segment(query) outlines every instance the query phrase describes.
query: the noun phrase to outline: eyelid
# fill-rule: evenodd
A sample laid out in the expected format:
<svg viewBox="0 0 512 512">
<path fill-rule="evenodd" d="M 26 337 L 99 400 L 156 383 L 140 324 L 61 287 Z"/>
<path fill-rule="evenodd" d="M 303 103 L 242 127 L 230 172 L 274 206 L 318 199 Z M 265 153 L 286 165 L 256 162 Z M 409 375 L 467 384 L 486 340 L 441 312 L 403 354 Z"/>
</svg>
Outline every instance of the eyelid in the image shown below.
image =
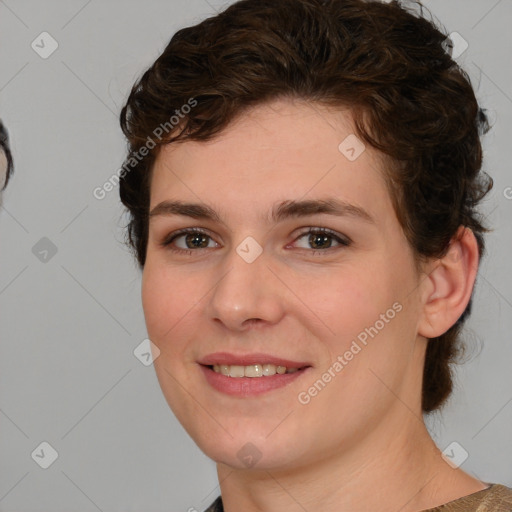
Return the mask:
<svg viewBox="0 0 512 512">
<path fill-rule="evenodd" d="M 322 253 L 329 254 L 334 250 L 351 246 L 353 242 L 348 236 L 337 232 L 329 228 L 318 226 L 309 226 L 301 228 L 301 232 L 297 234 L 291 244 L 308 235 L 323 234 L 327 235 L 335 240 L 340 245 L 333 247 L 329 247 L 326 249 L 316 249 L 298 248 L 312 254 Z M 209 230 L 198 227 L 191 227 L 177 230 L 165 237 L 159 245 L 175 253 L 188 254 L 211 248 L 195 248 L 190 249 L 176 248 L 169 247 L 176 239 L 184 235 L 197 233 L 205 235 L 216 243 L 215 238 L 211 235 Z"/>
<path fill-rule="evenodd" d="M 214 241 L 214 238 L 207 229 L 196 227 L 190 228 L 185 228 L 174 231 L 168 235 L 164 237 L 162 241 L 159 245 L 166 247 L 170 245 L 174 240 L 183 235 L 199 233 L 206 235 Z"/>
<path fill-rule="evenodd" d="M 329 228 L 322 227 L 318 226 L 311 226 L 303 229 L 306 230 L 298 234 L 294 241 L 294 242 L 303 237 L 307 235 L 314 234 L 324 234 L 329 236 L 335 239 L 340 245 L 344 246 L 348 246 L 353 243 L 351 239 L 347 236 L 337 232 Z M 311 251 L 327 252 L 331 248 L 324 250 L 319 250 L 311 249 Z"/>
</svg>

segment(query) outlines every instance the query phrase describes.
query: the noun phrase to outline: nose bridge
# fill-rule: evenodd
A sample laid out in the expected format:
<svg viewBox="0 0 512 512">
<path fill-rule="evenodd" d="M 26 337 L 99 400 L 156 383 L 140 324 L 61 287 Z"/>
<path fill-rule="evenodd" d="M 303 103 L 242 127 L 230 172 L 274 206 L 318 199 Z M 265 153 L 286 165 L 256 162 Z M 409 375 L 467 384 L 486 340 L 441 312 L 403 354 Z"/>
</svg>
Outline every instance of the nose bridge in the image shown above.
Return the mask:
<svg viewBox="0 0 512 512">
<path fill-rule="evenodd" d="M 274 275 L 268 267 L 268 259 L 262 249 L 256 241 L 249 237 L 230 251 L 229 255 L 224 259 L 220 278 L 211 295 L 209 305 L 210 309 L 209 313 L 211 318 L 217 319 L 231 329 L 241 329 L 247 324 L 257 319 L 264 322 L 275 323 L 283 312 L 282 295 L 276 288 L 276 280 Z"/>
</svg>

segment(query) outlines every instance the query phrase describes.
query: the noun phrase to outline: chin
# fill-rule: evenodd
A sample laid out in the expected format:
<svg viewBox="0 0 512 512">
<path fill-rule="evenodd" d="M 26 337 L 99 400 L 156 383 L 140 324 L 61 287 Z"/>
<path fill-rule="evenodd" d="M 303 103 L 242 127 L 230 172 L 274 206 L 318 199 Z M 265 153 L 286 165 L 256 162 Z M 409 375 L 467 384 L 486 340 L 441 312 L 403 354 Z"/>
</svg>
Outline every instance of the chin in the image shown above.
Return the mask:
<svg viewBox="0 0 512 512">
<path fill-rule="evenodd" d="M 287 444 L 286 439 L 291 437 L 284 435 L 280 437 L 274 434 L 268 435 L 271 430 L 263 429 L 265 433 L 254 434 L 254 427 L 252 428 L 253 435 L 248 433 L 244 434 L 239 430 L 231 436 L 221 428 L 217 429 L 214 437 L 205 434 L 198 437 L 192 436 L 193 440 L 204 454 L 217 463 L 221 463 L 236 469 L 269 470 L 286 470 L 297 466 L 299 462 L 298 458 L 305 454 L 298 453 L 292 442 Z"/>
</svg>

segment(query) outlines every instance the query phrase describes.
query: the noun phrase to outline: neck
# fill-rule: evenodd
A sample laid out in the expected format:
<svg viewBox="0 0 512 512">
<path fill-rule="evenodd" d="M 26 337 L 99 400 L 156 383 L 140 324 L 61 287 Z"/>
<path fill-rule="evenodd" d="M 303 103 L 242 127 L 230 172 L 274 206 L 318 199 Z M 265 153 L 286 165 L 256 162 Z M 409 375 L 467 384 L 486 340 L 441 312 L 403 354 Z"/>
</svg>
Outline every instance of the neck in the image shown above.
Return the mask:
<svg viewBox="0 0 512 512">
<path fill-rule="evenodd" d="M 362 510 L 378 510 L 382 512 L 412 512 L 429 509 L 487 487 L 459 469 L 454 469 L 445 462 L 428 432 L 422 419 L 404 408 L 404 414 L 391 418 L 387 425 L 381 427 L 348 449 L 344 447 L 332 453 L 331 457 L 302 464 L 298 463 L 291 471 L 277 468 L 259 469 L 236 469 L 221 463 L 216 464 L 225 512 L 244 510 L 248 512 L 271 512 L 317 510 L 328 512 L 350 512 Z"/>
</svg>

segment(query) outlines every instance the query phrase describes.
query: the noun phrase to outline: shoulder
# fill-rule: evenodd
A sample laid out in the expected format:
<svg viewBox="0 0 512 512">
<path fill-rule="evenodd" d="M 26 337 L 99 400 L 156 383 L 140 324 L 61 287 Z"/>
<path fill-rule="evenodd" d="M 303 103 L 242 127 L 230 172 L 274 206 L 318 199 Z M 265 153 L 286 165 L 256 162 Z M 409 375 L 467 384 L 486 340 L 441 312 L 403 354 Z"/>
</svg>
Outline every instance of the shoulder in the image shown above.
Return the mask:
<svg viewBox="0 0 512 512">
<path fill-rule="evenodd" d="M 482 501 L 481 506 L 478 510 L 478 512 L 512 512 L 512 488 L 499 484 L 492 484 Z"/>
</svg>

